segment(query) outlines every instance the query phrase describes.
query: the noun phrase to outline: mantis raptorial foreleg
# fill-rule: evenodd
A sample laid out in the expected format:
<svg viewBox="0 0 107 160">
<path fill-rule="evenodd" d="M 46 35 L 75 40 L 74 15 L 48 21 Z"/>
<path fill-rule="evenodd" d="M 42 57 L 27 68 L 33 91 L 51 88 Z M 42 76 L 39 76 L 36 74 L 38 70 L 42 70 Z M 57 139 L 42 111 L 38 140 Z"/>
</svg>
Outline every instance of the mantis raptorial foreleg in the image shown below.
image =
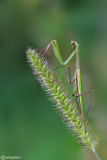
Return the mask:
<svg viewBox="0 0 107 160">
<path fill-rule="evenodd" d="M 69 62 L 74 56 L 76 54 L 76 50 L 70 54 L 70 55 L 67 59 L 66 61 L 63 61 L 60 51 L 58 44 L 56 40 L 52 40 L 48 45 L 46 48 L 46 50 L 43 55 L 44 57 L 44 55 L 48 50 L 50 47 L 51 45 L 53 49 L 55 55 L 59 61 L 63 66 L 66 66 Z"/>
</svg>

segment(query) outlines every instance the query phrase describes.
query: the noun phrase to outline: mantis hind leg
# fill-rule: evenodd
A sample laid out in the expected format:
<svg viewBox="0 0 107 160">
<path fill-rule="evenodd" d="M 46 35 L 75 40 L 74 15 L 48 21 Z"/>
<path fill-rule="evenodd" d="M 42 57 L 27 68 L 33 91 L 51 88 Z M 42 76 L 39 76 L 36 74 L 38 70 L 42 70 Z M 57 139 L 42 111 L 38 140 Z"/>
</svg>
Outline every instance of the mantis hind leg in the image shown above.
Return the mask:
<svg viewBox="0 0 107 160">
<path fill-rule="evenodd" d="M 81 94 L 74 95 L 75 97 L 79 97 L 79 96 L 87 94 L 92 93 L 95 91 L 93 90 L 89 90 L 91 91 L 81 93 Z"/>
<path fill-rule="evenodd" d="M 92 101 L 94 94 L 94 90 L 92 90 L 92 94 L 89 105 L 88 110 L 86 114 L 85 121 L 86 122 L 88 115 L 89 112 L 91 107 Z"/>
<path fill-rule="evenodd" d="M 83 95 L 87 94 L 92 93 L 92 94 L 88 108 L 85 118 L 84 123 L 86 122 L 88 115 L 89 112 L 91 107 L 92 101 L 94 94 L 94 90 L 90 90 L 90 91 L 79 94 L 75 95 L 72 96 L 78 97 L 82 95 Z"/>
</svg>

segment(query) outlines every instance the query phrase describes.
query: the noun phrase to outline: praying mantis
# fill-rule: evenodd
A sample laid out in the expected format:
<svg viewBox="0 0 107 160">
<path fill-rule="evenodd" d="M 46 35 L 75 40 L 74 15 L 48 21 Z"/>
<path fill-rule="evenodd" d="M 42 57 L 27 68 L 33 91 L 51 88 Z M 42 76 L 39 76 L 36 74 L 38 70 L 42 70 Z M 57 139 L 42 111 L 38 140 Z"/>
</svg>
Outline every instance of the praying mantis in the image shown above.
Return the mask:
<svg viewBox="0 0 107 160">
<path fill-rule="evenodd" d="M 93 90 L 83 93 L 82 90 L 81 71 L 80 73 L 80 59 L 79 48 L 79 44 L 75 41 L 71 39 L 68 33 L 64 27 L 65 26 L 62 26 L 67 34 L 71 42 L 72 48 L 74 50 L 70 55 L 64 62 L 62 56 L 58 45 L 57 40 L 53 40 L 49 43 L 45 49 L 45 53 L 44 51 L 43 56 L 46 54 L 50 47 L 54 48 L 53 49 L 53 51 L 56 57 L 61 65 L 63 69 L 68 82 L 69 82 L 69 84 L 73 83 L 74 82 L 73 96 L 78 97 L 79 109 L 80 114 L 82 119 L 84 123 L 84 125 L 89 111 L 90 110 L 91 102 L 90 104 L 85 118 L 84 112 L 83 95 L 86 94 L 91 93 L 89 92 L 94 92 Z M 76 55 L 76 68 L 74 74 L 72 78 L 70 76 L 70 66 L 68 66 L 68 63 L 72 60 L 75 55 Z M 68 68 L 69 73 L 69 77 L 67 74 L 64 67 Z M 69 29 L 71 33 L 70 26 L 69 28 Z M 92 101 L 92 98 L 91 99 Z"/>
<path fill-rule="evenodd" d="M 82 87 L 81 77 L 80 68 L 79 50 L 79 44 L 75 41 L 71 41 L 72 48 L 75 50 L 70 54 L 70 56 L 64 61 L 63 61 L 60 50 L 58 44 L 56 40 L 52 40 L 48 45 L 46 48 L 46 50 L 43 55 L 47 52 L 50 47 L 51 46 L 52 46 L 54 53 L 56 57 L 59 61 L 61 65 L 63 68 L 64 70 L 64 66 L 68 68 L 69 70 L 69 78 L 66 73 L 65 73 L 66 75 L 66 77 L 67 79 L 70 84 L 74 82 L 74 95 L 79 96 L 79 103 L 81 116 L 83 121 L 84 121 L 84 107 L 83 102 Z M 76 68 L 74 74 L 72 78 L 70 76 L 70 67 L 66 65 L 72 60 L 72 59 L 76 54 Z M 65 70 L 63 71 L 65 72 Z"/>
</svg>

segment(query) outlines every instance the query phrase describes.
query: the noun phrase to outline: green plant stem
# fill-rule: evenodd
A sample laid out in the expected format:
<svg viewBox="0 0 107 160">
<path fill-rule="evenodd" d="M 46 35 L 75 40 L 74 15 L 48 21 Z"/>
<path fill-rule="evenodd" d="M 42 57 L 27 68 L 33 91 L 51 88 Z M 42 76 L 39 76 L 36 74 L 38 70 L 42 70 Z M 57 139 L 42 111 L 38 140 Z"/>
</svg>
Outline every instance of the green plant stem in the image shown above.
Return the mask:
<svg viewBox="0 0 107 160">
<path fill-rule="evenodd" d="M 96 156 L 97 160 L 102 160 L 98 153 L 97 154 L 96 150 L 93 150 L 94 155 Z"/>
</svg>

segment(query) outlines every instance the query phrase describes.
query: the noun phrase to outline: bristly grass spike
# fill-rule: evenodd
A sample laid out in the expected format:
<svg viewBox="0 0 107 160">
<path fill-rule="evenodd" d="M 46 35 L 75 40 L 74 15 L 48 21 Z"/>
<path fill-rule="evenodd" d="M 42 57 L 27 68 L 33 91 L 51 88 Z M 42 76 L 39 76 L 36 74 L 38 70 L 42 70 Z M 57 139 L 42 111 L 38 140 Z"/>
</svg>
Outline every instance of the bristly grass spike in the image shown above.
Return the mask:
<svg viewBox="0 0 107 160">
<path fill-rule="evenodd" d="M 73 102 L 72 96 L 69 96 L 69 92 L 67 92 L 67 88 L 64 87 L 60 80 L 57 82 L 55 82 L 56 76 L 55 78 L 55 74 L 51 74 L 53 73 L 53 71 L 48 63 L 42 55 L 38 56 L 39 54 L 38 52 L 34 50 L 29 48 L 26 53 L 27 55 L 28 60 L 30 63 L 34 71 L 34 74 L 36 71 L 36 75 L 41 85 L 51 97 L 53 100 L 55 104 L 56 102 L 57 109 L 60 113 L 65 124 L 69 129 L 70 131 L 75 137 L 79 142 L 84 149 L 90 151 L 91 151 L 94 153 L 98 160 L 102 160 L 101 159 L 96 151 L 96 149 L 97 141 L 95 136 L 91 130 L 87 122 L 86 123 L 86 130 L 84 127 L 84 123 L 77 109 L 78 105 L 76 102 Z M 53 83 L 50 83 L 51 82 Z"/>
</svg>

